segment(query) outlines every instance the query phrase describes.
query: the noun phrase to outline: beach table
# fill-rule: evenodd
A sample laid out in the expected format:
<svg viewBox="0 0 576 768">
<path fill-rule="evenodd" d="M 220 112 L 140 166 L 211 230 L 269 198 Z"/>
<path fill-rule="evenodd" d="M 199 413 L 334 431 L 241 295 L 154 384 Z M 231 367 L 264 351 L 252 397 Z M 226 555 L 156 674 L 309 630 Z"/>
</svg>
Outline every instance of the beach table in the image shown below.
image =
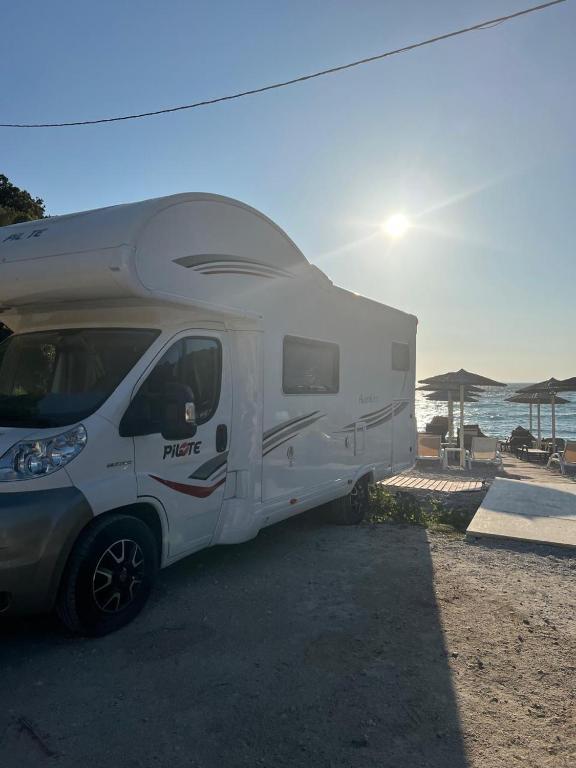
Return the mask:
<svg viewBox="0 0 576 768">
<path fill-rule="evenodd" d="M 540 449 L 530 448 L 525 446 L 520 449 L 520 458 L 526 458 L 527 461 L 539 461 L 543 463 L 547 462 L 549 455 L 548 451 Z"/>
<path fill-rule="evenodd" d="M 448 466 L 449 462 L 449 454 L 454 453 L 458 458 L 461 464 L 461 456 L 464 455 L 464 459 L 467 451 L 466 449 L 454 446 L 446 446 L 444 449 L 444 466 Z"/>
</svg>

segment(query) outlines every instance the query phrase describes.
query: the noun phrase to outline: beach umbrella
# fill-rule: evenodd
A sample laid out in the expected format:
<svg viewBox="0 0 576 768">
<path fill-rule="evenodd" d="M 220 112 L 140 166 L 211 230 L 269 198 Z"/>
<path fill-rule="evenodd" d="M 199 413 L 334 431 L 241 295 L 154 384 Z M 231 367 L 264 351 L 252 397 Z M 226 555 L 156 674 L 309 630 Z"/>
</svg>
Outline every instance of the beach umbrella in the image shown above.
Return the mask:
<svg viewBox="0 0 576 768">
<path fill-rule="evenodd" d="M 519 389 L 517 393 L 549 393 L 562 391 L 564 385 L 562 381 L 552 377 L 547 380 L 535 383 Z"/>
<path fill-rule="evenodd" d="M 543 404 L 551 405 L 553 396 L 555 405 L 568 403 L 569 401 L 555 394 L 539 392 L 524 393 L 520 392 L 505 399 L 508 402 L 525 404 L 529 405 L 530 432 L 532 432 L 532 409 L 533 405 L 537 405 L 537 437 L 539 447 L 541 442 L 541 430 L 540 407 Z"/>
<path fill-rule="evenodd" d="M 449 398 L 452 396 L 452 392 L 441 390 L 437 392 L 431 392 L 423 396 L 428 400 L 434 400 L 439 403 L 447 403 Z M 479 399 L 473 392 L 464 392 L 464 403 L 477 403 Z"/>
<path fill-rule="evenodd" d="M 433 401 L 442 402 L 450 402 L 452 393 L 449 391 L 433 391 L 428 394 L 424 395 L 425 399 Z M 478 402 L 479 398 L 474 396 L 472 393 L 465 393 L 464 398 L 464 402 Z"/>
<path fill-rule="evenodd" d="M 453 402 L 454 390 L 443 390 L 439 391 L 435 391 L 423 396 L 428 400 L 440 402 L 447 402 L 448 406 L 448 415 L 449 437 L 451 442 L 453 439 L 454 429 Z M 466 388 L 464 394 L 464 402 L 478 402 L 479 398 L 475 395 L 483 391 L 478 388 Z M 471 389 L 479 390 L 477 392 L 472 392 Z"/>
<path fill-rule="evenodd" d="M 538 393 L 550 395 L 551 412 L 552 420 L 552 451 L 555 452 L 556 448 L 556 423 L 555 408 L 557 401 L 557 393 L 561 392 L 576 391 L 576 376 L 570 379 L 560 380 L 553 378 L 522 388 L 517 391 L 522 394 Z"/>
<path fill-rule="evenodd" d="M 417 391 L 426 391 L 430 392 L 437 391 L 449 392 L 459 394 L 459 386 L 448 387 L 444 385 L 441 388 L 436 385 L 430 384 L 425 384 L 416 388 Z M 475 394 L 480 394 L 484 392 L 483 388 L 476 386 L 465 386 L 465 392 Z"/>
<path fill-rule="evenodd" d="M 576 376 L 574 377 L 559 381 L 559 384 L 561 388 L 559 391 L 576 391 Z"/>
<path fill-rule="evenodd" d="M 420 380 L 420 384 L 431 384 L 436 385 L 440 390 L 444 387 L 458 387 L 460 400 L 460 461 L 461 467 L 465 467 L 464 436 L 464 400 L 466 387 L 473 386 L 487 387 L 498 386 L 506 386 L 505 384 L 466 370 L 461 368 L 459 371 L 451 372 L 446 373 Z"/>
<path fill-rule="evenodd" d="M 448 412 L 449 428 L 449 436 L 452 440 L 454 432 L 453 404 L 454 398 L 458 399 L 459 391 L 459 385 L 456 384 L 451 386 L 445 385 L 442 386 L 442 391 L 447 393 Z M 477 386 L 472 385 L 465 387 L 465 396 L 469 394 L 480 394 L 484 392 L 484 390 Z M 417 391 L 434 391 L 438 390 L 438 386 L 431 384 L 425 384 L 417 388 Z"/>
</svg>

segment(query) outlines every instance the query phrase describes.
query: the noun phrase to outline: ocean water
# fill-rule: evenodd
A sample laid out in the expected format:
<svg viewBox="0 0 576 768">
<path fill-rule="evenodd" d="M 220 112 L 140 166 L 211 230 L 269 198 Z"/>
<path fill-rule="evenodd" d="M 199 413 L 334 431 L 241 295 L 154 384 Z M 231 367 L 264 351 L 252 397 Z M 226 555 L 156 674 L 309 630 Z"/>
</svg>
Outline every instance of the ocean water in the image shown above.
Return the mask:
<svg viewBox="0 0 576 768">
<path fill-rule="evenodd" d="M 486 389 L 477 403 L 464 403 L 464 416 L 466 424 L 479 424 L 485 435 L 502 438 L 508 437 L 513 429 L 518 426 L 529 428 L 529 405 L 505 402 L 505 398 L 514 394 L 518 389 L 528 385 L 525 383 L 514 383 L 502 388 Z M 576 439 L 576 392 L 560 394 L 570 403 L 556 406 L 556 433 L 558 437 Z M 447 403 L 432 402 L 424 398 L 425 392 L 416 392 L 416 415 L 419 431 L 424 431 L 426 423 L 435 415 L 447 416 L 448 408 Z M 551 407 L 547 405 L 540 405 L 542 438 L 551 436 Z M 455 435 L 459 422 L 459 404 L 454 403 Z M 537 435 L 537 408 L 533 405 L 533 434 Z"/>
</svg>

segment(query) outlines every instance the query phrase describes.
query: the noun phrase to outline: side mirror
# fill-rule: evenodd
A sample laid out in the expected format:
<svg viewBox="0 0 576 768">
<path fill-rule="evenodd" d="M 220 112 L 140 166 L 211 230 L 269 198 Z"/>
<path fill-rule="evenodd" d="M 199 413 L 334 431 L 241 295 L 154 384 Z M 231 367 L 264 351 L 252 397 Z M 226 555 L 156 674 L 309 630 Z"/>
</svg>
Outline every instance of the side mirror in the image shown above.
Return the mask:
<svg viewBox="0 0 576 768">
<path fill-rule="evenodd" d="M 160 427 L 162 436 L 167 440 L 183 440 L 191 438 L 196 434 L 197 430 L 195 405 L 192 398 L 192 394 L 188 387 L 176 385 L 167 390 L 166 396 L 161 405 Z"/>
<path fill-rule="evenodd" d="M 131 402 L 121 420 L 119 427 L 119 433 L 121 437 L 138 437 L 158 433 L 159 430 L 155 424 L 152 414 L 154 409 L 154 404 L 151 398 L 141 393 L 139 393 Z"/>
<path fill-rule="evenodd" d="M 190 388 L 179 385 L 170 385 L 161 396 L 138 393 L 127 409 L 119 425 L 119 433 L 121 437 L 135 437 L 161 433 L 166 440 L 183 440 L 192 438 L 197 430 L 195 406 Z"/>
</svg>

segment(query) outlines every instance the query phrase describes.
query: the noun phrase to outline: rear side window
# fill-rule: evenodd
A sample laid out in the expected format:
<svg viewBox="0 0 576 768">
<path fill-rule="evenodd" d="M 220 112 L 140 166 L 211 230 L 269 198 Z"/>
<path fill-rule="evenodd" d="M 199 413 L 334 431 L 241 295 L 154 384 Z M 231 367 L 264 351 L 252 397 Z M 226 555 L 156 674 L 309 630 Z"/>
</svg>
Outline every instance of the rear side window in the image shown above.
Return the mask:
<svg viewBox="0 0 576 768">
<path fill-rule="evenodd" d="M 339 390 L 339 348 L 338 344 L 288 336 L 284 337 L 283 353 L 283 393 L 288 394 L 336 394 Z"/>
<path fill-rule="evenodd" d="M 397 342 L 392 342 L 392 351 L 391 356 L 392 370 L 401 371 L 410 371 L 410 350 L 409 345 Z"/>
</svg>

